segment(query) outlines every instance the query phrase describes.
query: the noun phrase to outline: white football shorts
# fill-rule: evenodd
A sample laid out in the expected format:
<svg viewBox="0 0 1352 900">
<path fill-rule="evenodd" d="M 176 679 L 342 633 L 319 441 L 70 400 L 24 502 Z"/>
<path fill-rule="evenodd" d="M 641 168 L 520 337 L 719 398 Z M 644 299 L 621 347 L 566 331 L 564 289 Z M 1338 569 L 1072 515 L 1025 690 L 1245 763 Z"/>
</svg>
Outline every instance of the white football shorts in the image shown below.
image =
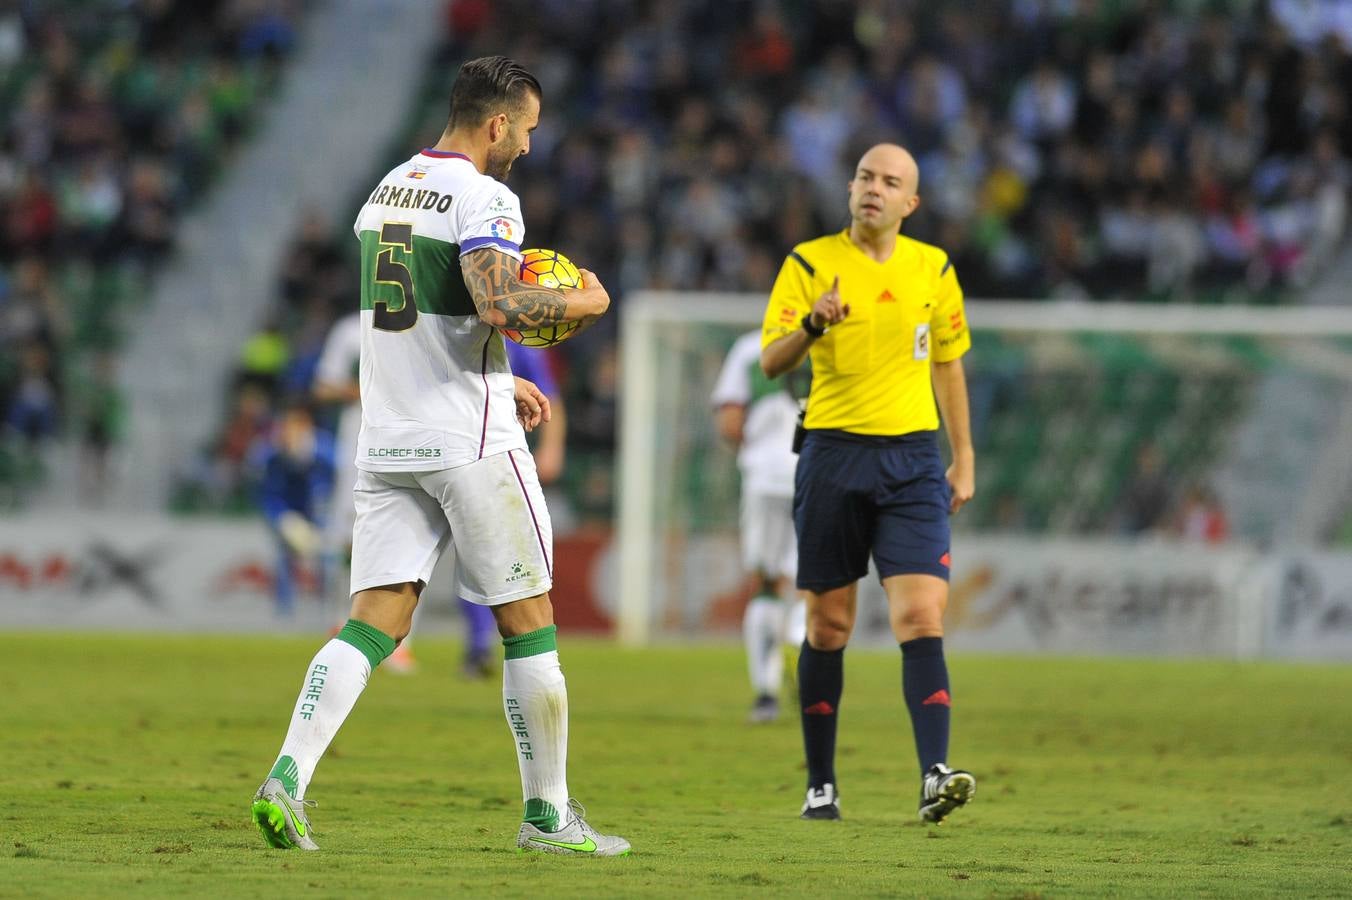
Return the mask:
<svg viewBox="0 0 1352 900">
<path fill-rule="evenodd" d="M 522 449 L 495 454 L 462 466 L 430 472 L 358 472 L 354 495 L 356 518 L 353 535 L 351 591 L 406 582 L 427 582 L 448 544 L 454 549 L 457 595 L 480 605 L 493 606 L 543 594 L 552 587 L 552 528 L 532 456 Z"/>
<path fill-rule="evenodd" d="M 761 571 L 771 578 L 795 577 L 797 564 L 797 549 L 791 497 L 743 491 L 740 518 L 743 564 L 748 572 Z"/>
</svg>

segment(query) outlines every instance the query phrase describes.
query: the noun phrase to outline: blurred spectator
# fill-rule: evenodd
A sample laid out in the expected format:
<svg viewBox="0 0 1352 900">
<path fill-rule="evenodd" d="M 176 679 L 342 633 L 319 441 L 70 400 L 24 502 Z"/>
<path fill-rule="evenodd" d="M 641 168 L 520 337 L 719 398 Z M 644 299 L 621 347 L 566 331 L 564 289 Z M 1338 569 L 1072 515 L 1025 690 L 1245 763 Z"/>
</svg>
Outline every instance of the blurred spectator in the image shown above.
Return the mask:
<svg viewBox="0 0 1352 900">
<path fill-rule="evenodd" d="M 1010 119 L 1024 138 L 1036 142 L 1051 141 L 1067 131 L 1073 122 L 1076 106 L 1076 93 L 1072 82 L 1050 62 L 1043 62 L 1020 82 L 1014 92 L 1009 109 Z"/>
<path fill-rule="evenodd" d="M 170 197 L 165 169 L 160 164 L 148 159 L 134 162 L 128 184 L 128 191 L 122 211 L 119 234 L 123 257 L 148 267 L 160 261 L 172 249 L 174 208 Z"/>
<path fill-rule="evenodd" d="M 80 393 L 82 401 L 78 410 L 78 428 L 81 444 L 81 501 L 93 505 L 101 505 L 108 487 L 109 450 L 122 436 L 126 419 L 126 407 L 116 383 L 116 363 L 113 354 L 104 352 L 96 356 L 86 384 L 82 386 Z"/>
<path fill-rule="evenodd" d="M 255 383 L 245 381 L 238 385 L 230 400 L 230 412 L 227 420 L 211 444 L 194 462 L 194 468 L 180 476 L 175 488 L 175 506 L 187 511 L 211 508 L 238 511 L 251 508 L 248 464 L 269 433 L 272 423 L 271 399 L 267 391 Z"/>
<path fill-rule="evenodd" d="M 55 436 L 58 427 L 59 391 L 49 349 L 40 343 L 32 342 L 21 349 L 18 374 L 4 417 L 5 424 L 12 434 L 24 440 L 31 446 L 38 445 Z"/>
<path fill-rule="evenodd" d="M 0 67 L 9 68 L 22 59 L 27 43 L 22 20 L 17 4 L 7 4 L 4 8 L 0 8 Z"/>
<path fill-rule="evenodd" d="M 325 220 L 311 209 L 301 214 L 296 241 L 286 248 L 283 258 L 286 264 L 280 273 L 280 294 L 286 308 L 298 306 L 307 296 L 322 295 L 326 300 L 336 293 L 346 300 L 354 289 L 355 276 L 350 267 L 351 247 L 345 243 L 340 244 Z"/>
<path fill-rule="evenodd" d="M 300 566 L 308 566 L 311 572 L 319 567 L 324 546 L 323 535 L 334 476 L 334 450 L 331 436 L 317 429 L 310 409 L 304 403 L 292 402 L 282 410 L 269 440 L 257 447 L 258 469 L 261 474 L 258 498 L 260 508 L 277 541 L 278 557 L 275 586 L 276 599 L 279 612 L 290 613 L 294 608 L 297 578 Z"/>
<path fill-rule="evenodd" d="M 1153 442 L 1146 441 L 1137 450 L 1136 467 L 1122 494 L 1122 526 L 1128 534 L 1140 534 L 1155 530 L 1165 524 L 1165 516 L 1169 508 L 1171 497 L 1171 484 L 1164 467 L 1164 456 Z"/>
<path fill-rule="evenodd" d="M 265 323 L 263 327 L 246 341 L 240 355 L 238 379 L 239 383 L 255 386 L 261 389 L 269 399 L 278 394 L 284 372 L 291 357 L 290 341 L 284 332 L 279 319 L 274 318 Z"/>
<path fill-rule="evenodd" d="M 851 132 L 850 109 L 832 106 L 824 89 L 819 86 L 810 89 L 784 112 L 782 132 L 791 149 L 791 160 L 796 170 L 815 180 L 824 200 L 833 192 L 839 194 L 848 178 L 848 171 L 845 167 L 843 152 Z"/>
<path fill-rule="evenodd" d="M 56 200 L 46 179 L 34 169 L 29 169 L 20 178 L 16 189 L 9 202 L 5 219 L 4 251 L 6 256 L 21 253 L 34 253 L 45 254 L 50 248 L 57 229 L 58 210 Z"/>
<path fill-rule="evenodd" d="M 7 295 L 0 294 L 0 348 L 37 342 L 53 353 L 57 352 L 69 334 L 70 325 L 64 303 L 51 283 L 47 266 L 39 257 L 28 256 L 21 259 L 14 268 Z"/>
<path fill-rule="evenodd" d="M 267 434 L 271 424 L 270 404 L 267 395 L 255 385 L 246 383 L 241 385 L 236 394 L 233 413 L 221 435 L 218 447 L 219 456 L 234 464 L 242 464 L 255 443 Z"/>
<path fill-rule="evenodd" d="M 57 185 L 58 210 L 64 229 L 71 240 L 71 252 L 102 261 L 106 259 L 107 246 L 105 240 L 108 231 L 121 212 L 123 200 L 122 189 L 107 159 L 88 158 L 79 166 L 78 170 L 62 178 Z"/>
<path fill-rule="evenodd" d="M 298 14 L 299 0 L 227 0 L 222 6 L 218 24 L 224 34 L 224 39 L 241 56 L 246 58 L 264 55 L 274 58 L 285 55 L 293 48 L 296 37 L 293 23 Z"/>
<path fill-rule="evenodd" d="M 1184 495 L 1175 525 L 1176 530 L 1180 537 L 1187 541 L 1213 544 L 1225 542 L 1229 536 L 1229 522 L 1217 496 L 1211 488 L 1205 485 L 1198 484 L 1190 486 Z"/>
</svg>

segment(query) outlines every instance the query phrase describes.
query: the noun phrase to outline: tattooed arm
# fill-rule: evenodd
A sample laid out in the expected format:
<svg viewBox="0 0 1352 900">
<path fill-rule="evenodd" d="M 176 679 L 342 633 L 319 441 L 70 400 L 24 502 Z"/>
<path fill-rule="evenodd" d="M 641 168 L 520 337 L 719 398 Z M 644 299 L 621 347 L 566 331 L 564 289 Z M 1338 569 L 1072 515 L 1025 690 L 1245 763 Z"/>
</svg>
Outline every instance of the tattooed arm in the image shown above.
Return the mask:
<svg viewBox="0 0 1352 900">
<path fill-rule="evenodd" d="M 582 269 L 583 288 L 564 291 L 524 282 L 519 277 L 519 262 L 509 255 L 490 248 L 482 248 L 460 256 L 460 263 L 464 280 L 482 321 L 496 328 L 524 329 L 537 328 L 560 322 L 582 319 L 603 314 L 611 303 L 608 294 L 592 273 Z"/>
</svg>

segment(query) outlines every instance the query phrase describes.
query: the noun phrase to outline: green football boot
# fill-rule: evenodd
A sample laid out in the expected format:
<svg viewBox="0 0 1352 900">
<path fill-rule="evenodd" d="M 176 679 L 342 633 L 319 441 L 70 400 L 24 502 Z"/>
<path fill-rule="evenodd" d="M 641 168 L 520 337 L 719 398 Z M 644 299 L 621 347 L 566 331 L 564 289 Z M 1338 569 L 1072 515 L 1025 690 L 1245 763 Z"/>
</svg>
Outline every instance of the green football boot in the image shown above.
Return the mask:
<svg viewBox="0 0 1352 900">
<path fill-rule="evenodd" d="M 312 837 L 313 830 L 306 815 L 306 806 L 312 807 L 316 805 L 313 801 L 297 801 L 289 794 L 279 778 L 269 777 L 258 790 L 252 802 L 251 811 L 253 820 L 270 846 L 281 849 L 319 850 Z"/>
<path fill-rule="evenodd" d="M 570 799 L 566 815 L 566 823 L 558 831 L 546 832 L 527 822 L 523 822 L 517 836 L 518 852 L 535 851 L 547 853 L 598 856 L 627 856 L 631 849 L 629 842 L 621 837 L 600 834 L 583 820 L 585 811 L 579 803 Z"/>
</svg>

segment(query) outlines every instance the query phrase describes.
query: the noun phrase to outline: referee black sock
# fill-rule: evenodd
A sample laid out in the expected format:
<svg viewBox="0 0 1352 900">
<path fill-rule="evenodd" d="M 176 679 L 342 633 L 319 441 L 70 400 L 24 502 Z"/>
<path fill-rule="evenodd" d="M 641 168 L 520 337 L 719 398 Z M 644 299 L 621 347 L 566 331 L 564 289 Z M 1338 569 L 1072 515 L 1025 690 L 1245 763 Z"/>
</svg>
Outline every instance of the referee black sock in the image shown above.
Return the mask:
<svg viewBox="0 0 1352 900">
<path fill-rule="evenodd" d="M 909 710 L 922 775 L 937 763 L 946 763 L 950 728 L 951 698 L 941 636 L 914 639 L 900 644 L 903 658 L 902 675 L 903 695 Z"/>
<path fill-rule="evenodd" d="M 808 788 L 818 788 L 827 783 L 835 784 L 834 760 L 837 728 L 837 713 L 843 686 L 843 648 L 834 651 L 814 649 L 804 640 L 798 662 L 798 681 L 802 726 L 808 771 Z"/>
</svg>

